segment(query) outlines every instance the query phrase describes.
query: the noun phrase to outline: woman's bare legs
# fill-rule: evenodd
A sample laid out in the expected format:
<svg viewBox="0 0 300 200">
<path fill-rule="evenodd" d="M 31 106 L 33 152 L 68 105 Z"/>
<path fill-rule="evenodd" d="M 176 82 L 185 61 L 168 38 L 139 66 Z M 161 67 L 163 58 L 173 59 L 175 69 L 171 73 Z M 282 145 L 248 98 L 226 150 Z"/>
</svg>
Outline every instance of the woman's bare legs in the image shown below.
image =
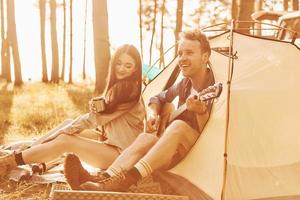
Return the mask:
<svg viewBox="0 0 300 200">
<path fill-rule="evenodd" d="M 116 170 L 128 170 L 132 168 L 136 163 L 139 160 L 151 149 L 158 140 L 158 139 L 159 138 L 154 135 L 147 133 L 141 133 L 134 141 L 130 146 L 125 149 L 115 161 L 111 164 L 110 168 L 112 168 Z"/>
<path fill-rule="evenodd" d="M 71 119 L 67 119 L 65 120 L 60 124 L 46 133 L 47 134 L 43 135 L 31 144 L 31 147 L 35 146 L 39 144 L 43 143 L 43 141 L 47 139 L 47 138 L 52 136 L 53 135 L 57 134 L 57 132 L 67 126 L 73 122 L 73 120 Z"/>
<path fill-rule="evenodd" d="M 37 145 L 33 147 L 23 151 L 22 154 L 23 159 L 26 164 L 35 163 L 47 162 L 56 158 L 67 152 L 72 152 L 79 156 L 82 160 L 86 162 L 95 167 L 99 167 L 100 168 L 105 169 L 110 166 L 113 161 L 120 155 L 117 149 L 109 145 L 93 140 L 74 135 L 61 134 L 53 140 L 46 143 Z"/>
<path fill-rule="evenodd" d="M 63 133 L 61 131 L 65 129 L 67 127 L 75 121 L 72 119 L 66 119 L 66 120 L 54 128 L 49 131 L 38 139 L 32 143 L 31 147 L 35 146 L 36 145 L 48 142 L 54 139 L 59 135 Z M 99 136 L 94 129 L 85 129 L 84 130 L 77 134 L 77 136 L 79 136 L 91 139 L 98 140 Z"/>
</svg>

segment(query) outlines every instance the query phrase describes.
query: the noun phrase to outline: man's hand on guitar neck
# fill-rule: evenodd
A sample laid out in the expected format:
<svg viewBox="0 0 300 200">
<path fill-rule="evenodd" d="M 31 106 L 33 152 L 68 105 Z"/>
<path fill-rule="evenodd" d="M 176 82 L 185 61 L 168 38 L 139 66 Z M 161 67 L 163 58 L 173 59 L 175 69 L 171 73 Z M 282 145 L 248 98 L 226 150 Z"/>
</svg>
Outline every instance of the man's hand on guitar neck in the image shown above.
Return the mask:
<svg viewBox="0 0 300 200">
<path fill-rule="evenodd" d="M 197 99 L 197 95 L 196 98 L 193 96 L 191 96 L 187 98 L 186 102 L 187 110 L 189 110 L 195 112 L 199 114 L 204 114 L 207 110 L 209 101 L 201 101 Z"/>
</svg>

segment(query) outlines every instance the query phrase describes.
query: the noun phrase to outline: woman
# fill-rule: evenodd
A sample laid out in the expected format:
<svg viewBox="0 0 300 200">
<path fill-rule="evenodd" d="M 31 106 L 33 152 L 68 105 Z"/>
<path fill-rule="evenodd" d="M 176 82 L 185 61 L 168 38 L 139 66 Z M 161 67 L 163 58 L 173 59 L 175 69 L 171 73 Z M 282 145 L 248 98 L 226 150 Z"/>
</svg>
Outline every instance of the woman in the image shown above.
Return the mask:
<svg viewBox="0 0 300 200">
<path fill-rule="evenodd" d="M 110 62 L 109 74 L 109 78 L 107 86 L 103 96 L 95 98 L 90 101 L 90 113 L 81 116 L 63 128 L 57 131 L 42 141 L 42 142 L 18 153 L 14 153 L 0 158 L 0 177 L 6 175 L 11 169 L 15 168 L 19 165 L 34 163 L 46 163 L 60 156 L 66 152 L 73 152 L 77 155 L 84 161 L 96 167 L 104 169 L 108 167 L 118 156 L 122 150 L 131 144 L 139 133 L 143 132 L 143 121 L 145 114 L 144 105 L 141 98 L 142 71 L 142 65 L 140 55 L 137 49 L 131 45 L 125 44 L 117 49 Z M 44 169 L 47 167 L 43 164 Z"/>
</svg>

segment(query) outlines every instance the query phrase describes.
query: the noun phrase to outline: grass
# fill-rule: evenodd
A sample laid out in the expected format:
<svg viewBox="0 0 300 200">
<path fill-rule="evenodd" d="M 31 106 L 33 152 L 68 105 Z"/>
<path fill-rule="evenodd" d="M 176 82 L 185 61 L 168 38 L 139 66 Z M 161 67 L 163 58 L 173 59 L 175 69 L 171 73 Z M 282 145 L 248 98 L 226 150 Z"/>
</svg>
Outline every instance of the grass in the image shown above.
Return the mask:
<svg viewBox="0 0 300 200">
<path fill-rule="evenodd" d="M 45 133 L 66 119 L 75 117 L 88 111 L 88 102 L 93 95 L 93 86 L 85 86 L 62 84 L 58 85 L 38 83 L 28 83 L 16 89 L 12 84 L 8 84 L 4 82 L 0 82 L 0 144 L 2 144 L 17 141 L 23 139 L 29 139 Z M 23 182 L 18 184 L 5 181 L 0 181 L 0 199 L 47 199 L 50 185 L 40 185 Z"/>
<path fill-rule="evenodd" d="M 16 183 L 5 181 L 4 181 L 0 183 L 0 199 L 3 200 L 14 200 L 18 199 L 37 200 L 44 200 L 48 199 L 50 190 L 51 189 L 50 184 L 46 185 L 36 184 L 24 182 Z"/>
<path fill-rule="evenodd" d="M 88 101 L 93 95 L 93 89 L 91 86 L 87 87 L 83 86 L 67 85 L 69 84 L 58 85 L 38 83 L 34 83 L 26 84 L 20 88 L 15 88 L 11 85 L 8 85 L 4 83 L 0 83 L 0 138 L 2 138 L 1 143 L 13 141 L 16 139 L 25 138 L 30 138 L 45 133 L 49 130 L 68 118 L 73 118 L 88 111 Z"/>
</svg>

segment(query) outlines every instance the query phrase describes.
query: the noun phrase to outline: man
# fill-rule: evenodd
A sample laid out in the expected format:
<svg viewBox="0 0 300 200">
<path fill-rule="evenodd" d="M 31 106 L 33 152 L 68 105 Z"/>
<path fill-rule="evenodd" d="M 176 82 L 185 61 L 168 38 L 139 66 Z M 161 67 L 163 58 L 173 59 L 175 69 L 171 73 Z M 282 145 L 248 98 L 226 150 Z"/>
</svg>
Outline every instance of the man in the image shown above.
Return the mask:
<svg viewBox="0 0 300 200">
<path fill-rule="evenodd" d="M 158 169 L 168 169 L 173 166 L 187 154 L 198 138 L 206 123 L 209 117 L 212 103 L 202 102 L 194 98 L 196 94 L 214 83 L 214 78 L 212 72 L 208 66 L 208 63 L 211 51 L 209 43 L 205 35 L 197 30 L 182 32 L 179 43 L 178 56 L 178 64 L 184 77 L 180 82 L 170 87 L 170 88 L 151 98 L 149 105 L 150 110 L 147 123 L 147 132 L 153 133 L 157 130 L 160 120 L 160 114 L 163 106 L 167 103 L 171 102 L 177 96 L 179 96 L 179 106 L 185 103 L 188 110 L 181 114 L 177 119 L 170 123 L 162 134 L 159 139 L 155 135 L 147 133 L 141 134 L 138 137 L 118 158 L 106 171 L 98 180 L 93 179 L 82 167 L 78 158 L 74 155 L 67 156 L 65 163 L 65 175 L 72 189 L 98 190 L 105 191 L 125 191 L 139 180 L 149 175 L 154 171 Z"/>
</svg>

